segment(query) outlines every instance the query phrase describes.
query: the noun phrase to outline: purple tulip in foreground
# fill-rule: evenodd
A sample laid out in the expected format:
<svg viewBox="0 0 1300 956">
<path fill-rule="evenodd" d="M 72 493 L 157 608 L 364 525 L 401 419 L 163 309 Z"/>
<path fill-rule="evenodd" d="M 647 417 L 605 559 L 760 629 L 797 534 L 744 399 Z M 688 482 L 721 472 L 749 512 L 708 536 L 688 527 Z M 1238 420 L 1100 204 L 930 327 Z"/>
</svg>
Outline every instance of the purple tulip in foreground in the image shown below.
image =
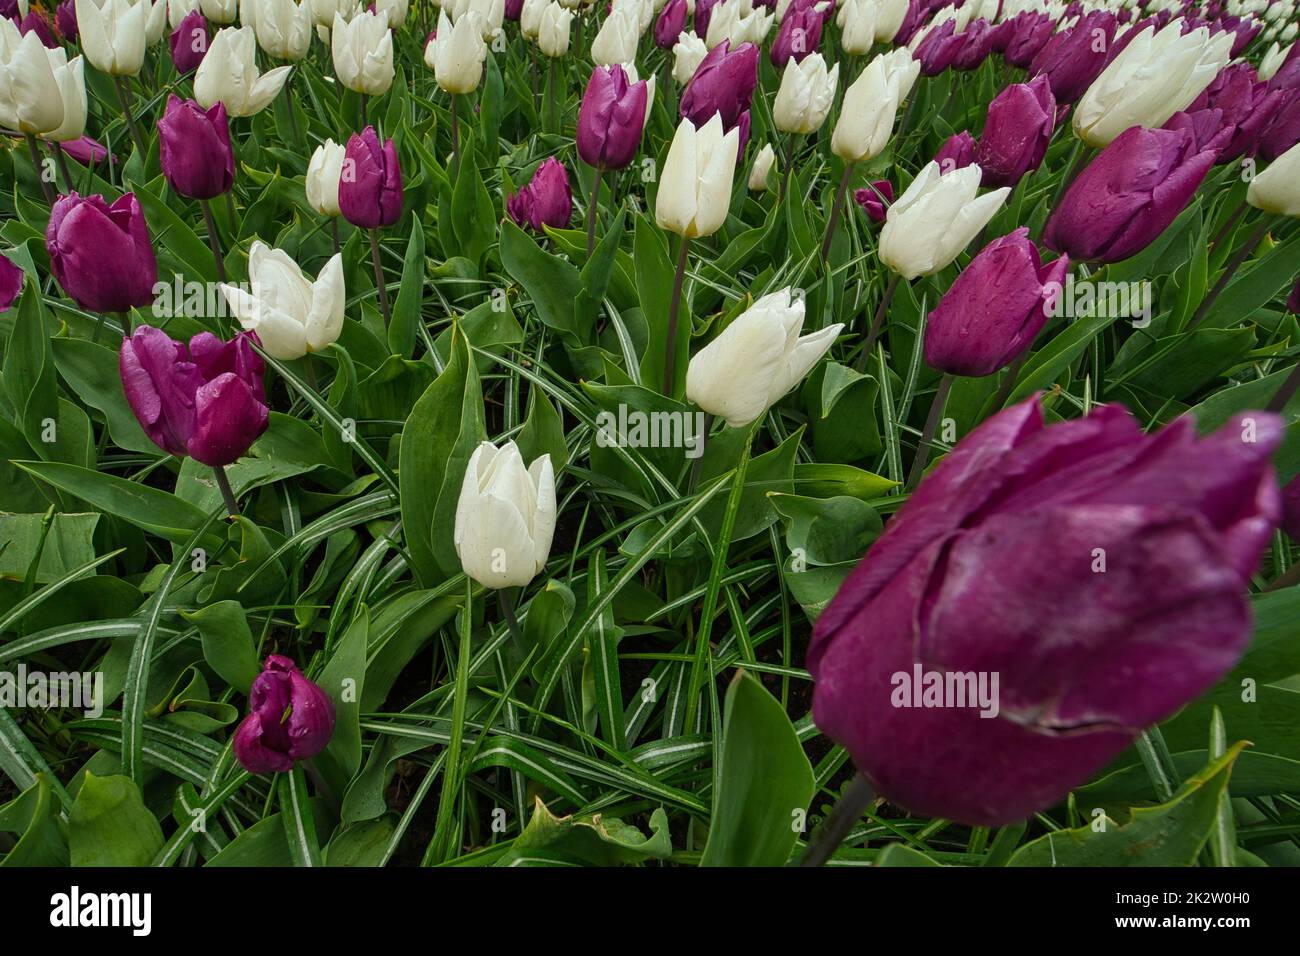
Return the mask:
<svg viewBox="0 0 1300 956">
<path fill-rule="evenodd" d="M 196 9 L 188 13 L 168 38 L 169 47 L 174 66 L 182 75 L 194 72 L 202 62 L 206 54 L 210 41 L 207 23 L 200 10 Z"/>
<path fill-rule="evenodd" d="M 1069 265 L 1069 256 L 1062 256 L 1046 266 L 1041 263 L 1038 249 L 1028 238 L 1028 227 L 1023 227 L 990 243 L 970 262 L 931 312 L 925 329 L 924 352 L 926 362 L 934 369 L 956 375 L 977 377 L 991 375 L 1010 363 L 1028 349 L 1056 306 Z"/>
<path fill-rule="evenodd" d="M 344 168 L 339 187 L 339 206 L 341 213 L 350 223 L 361 228 L 372 229 L 393 225 L 401 216 L 404 193 L 402 175 L 395 146 L 391 138 L 381 144 L 372 125 L 359 134 L 352 134 L 346 146 Z"/>
<path fill-rule="evenodd" d="M 656 20 L 653 31 L 655 45 L 662 49 L 671 50 L 684 30 L 688 12 L 688 5 L 687 0 L 668 0 Z"/>
<path fill-rule="evenodd" d="M 24 280 L 24 272 L 6 256 L 0 254 L 0 313 L 7 311 L 22 291 Z"/>
<path fill-rule="evenodd" d="M 72 192 L 59 198 L 52 208 L 45 239 L 53 274 L 61 288 L 84 309 L 95 312 L 124 312 L 153 302 L 157 270 L 155 257 L 142 209 L 134 193 L 126 193 L 110 205 L 98 194 L 84 197 Z"/>
<path fill-rule="evenodd" d="M 584 94 L 577 121 L 576 140 L 578 153 L 585 163 L 599 170 L 626 168 L 635 156 L 641 140 L 647 106 L 647 81 L 630 83 L 622 66 L 617 64 L 610 67 L 595 67 Z"/>
<path fill-rule="evenodd" d="M 1014 186 L 1027 174 L 1038 169 L 1045 155 L 1056 125 L 1056 103 L 1046 76 L 1040 75 L 1028 83 L 1007 85 L 990 103 L 985 126 L 980 138 L 976 160 L 983 173 L 982 184 L 989 187 Z"/>
<path fill-rule="evenodd" d="M 729 41 L 725 41 L 709 51 L 700 63 L 682 94 L 679 111 L 681 116 L 690 120 L 695 127 L 700 128 L 716 113 L 720 113 L 724 130 L 729 131 L 739 122 L 741 115 L 749 109 L 753 93 L 758 81 L 759 49 L 753 43 L 744 43 L 731 50 Z"/>
<path fill-rule="evenodd" d="M 240 332 L 232 341 L 223 341 L 207 331 L 194 336 L 187 345 L 174 340 L 160 329 L 142 325 L 124 340 L 119 355 L 119 369 L 127 401 L 149 439 L 172 456 L 189 457 L 218 469 L 239 459 L 268 426 L 269 416 L 263 385 L 264 363 L 251 346 L 258 341 L 254 333 Z"/>
<path fill-rule="evenodd" d="M 232 742 L 232 749 L 240 764 L 250 773 L 288 772 L 296 762 L 314 757 L 328 745 L 334 731 L 335 717 L 332 701 L 319 686 L 304 676 L 291 658 L 271 654 L 266 659 L 263 670 L 253 682 L 249 694 L 249 713 L 236 729 Z"/>
<path fill-rule="evenodd" d="M 1269 457 L 1282 436 L 1280 419 L 1265 413 L 1245 413 L 1208 437 L 1198 438 L 1188 417 L 1148 435 L 1120 405 L 1101 406 L 1085 418 L 1045 427 L 1037 396 L 991 417 L 965 439 L 922 481 L 817 621 L 807 663 L 815 679 L 814 714 L 817 727 L 848 749 L 855 763 L 882 795 L 913 812 L 986 827 L 1013 823 L 1054 804 L 1124 750 L 1142 729 L 1167 717 L 1216 682 L 1239 660 L 1251 633 L 1246 582 L 1279 517 L 1279 494 Z M 985 705 L 935 706 L 920 694 L 928 675 L 964 676 L 985 689 Z"/>
<path fill-rule="evenodd" d="M 170 94 L 163 118 L 157 123 L 160 142 L 160 165 L 169 185 L 179 194 L 189 198 L 206 200 L 225 193 L 234 184 L 235 164 L 224 105 L 219 101 L 206 111 L 193 100 L 182 100 Z"/>
<path fill-rule="evenodd" d="M 880 180 L 871 183 L 869 187 L 862 188 L 855 191 L 854 196 L 855 201 L 862 207 L 871 221 L 878 224 L 884 222 L 887 212 L 887 205 L 895 199 L 892 184 L 889 180 Z"/>
<path fill-rule="evenodd" d="M 540 164 L 530 182 L 507 201 L 507 211 L 513 221 L 521 227 L 528 227 L 537 232 L 543 232 L 545 226 L 559 228 L 568 227 L 572 213 L 572 199 L 567 170 L 558 160 L 551 156 Z"/>
<path fill-rule="evenodd" d="M 1044 244 L 1057 252 L 1069 253 L 1076 261 L 1116 262 L 1130 257 L 1144 249 L 1181 213 L 1217 158 L 1218 146 L 1212 143 L 1198 151 L 1192 131 L 1131 127 L 1115 139 L 1079 174 L 1051 213 L 1044 231 Z"/>
</svg>

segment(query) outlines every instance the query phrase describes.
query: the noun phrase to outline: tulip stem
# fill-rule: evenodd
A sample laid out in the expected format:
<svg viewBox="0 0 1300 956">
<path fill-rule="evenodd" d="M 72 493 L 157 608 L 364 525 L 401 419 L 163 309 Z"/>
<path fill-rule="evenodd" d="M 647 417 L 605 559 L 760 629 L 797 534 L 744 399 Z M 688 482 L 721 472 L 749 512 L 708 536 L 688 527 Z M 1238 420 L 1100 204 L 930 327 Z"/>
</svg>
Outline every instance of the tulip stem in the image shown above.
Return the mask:
<svg viewBox="0 0 1300 956">
<path fill-rule="evenodd" d="M 237 517 L 240 513 L 235 495 L 223 466 L 214 466 L 213 470 L 217 485 L 224 501 L 227 512 L 230 517 Z"/>
<path fill-rule="evenodd" d="M 1023 352 L 1008 365 L 994 398 L 991 407 L 993 412 L 1001 410 L 1009 397 L 1029 354 L 1029 346 L 1026 346 Z"/>
<path fill-rule="evenodd" d="M 854 367 L 859 373 L 864 371 L 875 344 L 877 338 L 882 328 L 886 314 L 900 280 L 900 275 L 894 274 L 886 288 L 883 297 L 876 310 L 861 353 L 858 358 Z"/>
<path fill-rule="evenodd" d="M 787 134 L 786 151 L 786 160 L 782 178 L 781 190 L 779 198 L 784 201 L 788 193 L 790 179 L 792 170 L 794 163 L 794 133 Z"/>
<path fill-rule="evenodd" d="M 594 172 L 594 177 L 590 200 L 587 210 L 587 258 L 591 259 L 594 252 L 596 227 L 598 215 L 598 201 L 603 173 L 603 169 L 597 167 Z"/>
<path fill-rule="evenodd" d="M 1065 171 L 1052 201 L 1051 208 L 1056 207 L 1076 177 L 1084 150 L 1083 141 L 1076 139 Z"/>
<path fill-rule="evenodd" d="M 388 294 L 381 264 L 378 232 L 378 228 L 371 228 L 369 232 L 372 262 L 381 310 L 383 315 L 385 328 L 390 325 L 390 311 Z"/>
<path fill-rule="evenodd" d="M 829 266 L 829 253 L 854 164 L 846 161 L 843 173 L 839 182 L 828 221 L 825 235 L 821 249 L 821 259 L 825 267 Z"/>
<path fill-rule="evenodd" d="M 668 397 L 672 397 L 674 389 L 679 313 L 689 245 L 689 239 L 683 236 L 680 244 L 670 305 L 665 346 L 663 394 Z"/>
<path fill-rule="evenodd" d="M 558 119 L 556 85 L 557 71 L 556 58 L 549 57 L 545 110 L 545 127 L 547 132 L 558 132 Z"/>
<path fill-rule="evenodd" d="M 688 491 L 693 494 L 698 488 L 700 476 L 702 469 L 707 440 L 716 417 L 711 413 L 705 412 L 699 437 L 698 453 L 691 467 Z"/>
<path fill-rule="evenodd" d="M 513 589 L 501 588 L 496 591 L 499 607 L 513 643 L 518 651 L 522 654 L 525 644 L 522 630 L 516 614 L 515 606 L 516 600 Z"/>
<path fill-rule="evenodd" d="M 207 232 L 208 240 L 213 256 L 216 274 L 219 282 L 226 282 L 226 275 L 223 256 L 221 251 L 219 238 L 210 206 L 210 199 L 201 199 L 200 203 Z"/>
<path fill-rule="evenodd" d="M 1223 241 L 1237 224 L 1250 207 L 1248 203 L 1243 200 L 1234 211 L 1233 213 L 1216 234 L 1211 243 L 1211 246 L 1216 249 L 1221 245 Z"/>
<path fill-rule="evenodd" d="M 127 81 L 122 76 L 114 76 L 114 85 L 130 136 L 143 163 L 147 160 L 147 151 L 129 104 L 128 93 L 126 86 Z"/>
<path fill-rule="evenodd" d="M 1281 413 L 1300 388 L 1300 361 L 1293 368 L 1290 374 L 1268 404 L 1266 411 L 1273 413 Z"/>
<path fill-rule="evenodd" d="M 285 103 L 290 125 L 291 135 L 296 144 L 299 139 L 299 129 L 297 121 L 292 90 L 292 75 L 286 81 L 284 85 L 285 95 Z"/>
<path fill-rule="evenodd" d="M 67 188 L 70 192 L 75 189 L 75 182 L 71 168 L 69 167 L 66 154 L 61 145 L 62 144 L 52 142 L 48 144 L 54 156 L 60 174 L 66 182 Z"/>
<path fill-rule="evenodd" d="M 40 183 L 47 205 L 52 206 L 56 200 L 53 188 L 44 175 L 44 169 L 36 139 L 33 134 L 28 133 L 25 137 L 35 174 Z"/>
<path fill-rule="evenodd" d="M 864 775 L 858 773 L 853 778 L 819 829 L 815 832 L 798 864 L 801 868 L 820 866 L 828 861 L 859 819 L 878 797 L 874 788 Z"/>
<path fill-rule="evenodd" d="M 912 467 L 906 486 L 907 492 L 913 490 L 920 481 L 929 458 L 932 441 L 954 380 L 952 373 L 944 373 L 933 399 L 917 448 Z"/>
<path fill-rule="evenodd" d="M 453 92 L 451 96 L 450 123 L 450 131 L 452 147 L 452 166 L 454 174 L 458 174 L 460 164 L 458 108 L 458 97 Z"/>
<path fill-rule="evenodd" d="M 334 254 L 338 254 L 341 248 L 340 243 L 337 216 L 329 216 Z"/>
<path fill-rule="evenodd" d="M 1188 323 L 1184 331 L 1191 332 L 1203 321 L 1214 303 L 1230 282 L 1239 267 L 1264 238 L 1271 225 L 1271 217 L 1266 215 L 1257 227 L 1225 266 L 1222 275 L 1202 302 L 1196 312 Z"/>
</svg>

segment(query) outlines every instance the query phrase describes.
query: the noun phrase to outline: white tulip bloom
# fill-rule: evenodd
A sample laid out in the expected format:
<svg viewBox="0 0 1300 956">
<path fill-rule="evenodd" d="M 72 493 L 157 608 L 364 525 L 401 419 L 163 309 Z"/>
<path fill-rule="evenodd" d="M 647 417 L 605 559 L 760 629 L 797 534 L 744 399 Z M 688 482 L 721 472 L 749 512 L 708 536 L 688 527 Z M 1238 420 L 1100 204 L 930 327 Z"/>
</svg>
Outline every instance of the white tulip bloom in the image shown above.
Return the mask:
<svg viewBox="0 0 1300 956">
<path fill-rule="evenodd" d="M 55 63 L 34 31 L 22 35 L 11 20 L 0 18 L 0 126 L 26 134 L 43 135 L 58 130 L 65 120 L 65 101 L 55 77 Z M 84 89 L 83 85 L 82 122 L 84 127 Z"/>
<path fill-rule="evenodd" d="M 874 0 L 875 9 L 875 39 L 882 43 L 892 43 L 907 15 L 909 7 L 908 0 Z"/>
<path fill-rule="evenodd" d="M 549 0 L 526 0 L 521 8 L 520 21 L 520 30 L 525 37 L 532 40 L 537 40 L 542 15 L 545 10 Z"/>
<path fill-rule="evenodd" d="M 841 29 L 841 47 L 845 53 L 852 55 L 863 55 L 870 52 L 876 41 L 876 18 L 878 9 L 873 0 L 847 0 L 839 8 L 836 19 L 837 24 Z"/>
<path fill-rule="evenodd" d="M 707 412 L 725 420 L 730 427 L 741 428 L 756 420 L 800 382 L 830 347 L 843 326 L 838 323 L 801 337 L 806 307 L 802 297 L 793 297 L 788 287 L 760 298 L 690 360 L 686 382 L 686 397 Z"/>
<path fill-rule="evenodd" d="M 167 17 L 166 0 L 158 0 L 154 3 L 149 0 L 139 0 L 146 7 L 145 14 L 145 24 L 146 46 L 152 46 L 160 42 L 167 32 L 168 21 Z"/>
<path fill-rule="evenodd" d="M 394 77 L 393 42 L 386 14 L 373 14 L 364 9 L 346 23 L 340 14 L 336 14 L 331 33 L 332 57 L 336 77 L 345 87 L 356 92 L 371 95 L 381 95 L 389 89 Z"/>
<path fill-rule="evenodd" d="M 504 0 L 461 0 L 455 12 L 448 11 L 453 21 L 457 23 L 462 16 L 468 16 L 475 19 L 481 38 L 485 41 L 492 39 L 501 33 L 504 21 Z"/>
<path fill-rule="evenodd" d="M 161 5 L 166 6 L 169 27 L 172 31 L 176 30 L 187 15 L 192 12 L 200 9 L 200 0 L 162 0 Z"/>
<path fill-rule="evenodd" d="M 687 84 L 708 52 L 708 45 L 693 32 L 681 32 L 672 50 L 674 61 L 672 73 L 674 81 L 681 85 Z"/>
<path fill-rule="evenodd" d="M 308 0 L 311 10 L 314 24 L 319 28 L 324 28 L 327 39 L 329 30 L 333 24 L 335 14 L 341 14 L 345 20 L 351 19 L 360 7 L 360 0 Z"/>
<path fill-rule="evenodd" d="M 253 26 L 258 46 L 269 56 L 281 60 L 297 61 L 305 56 L 310 46 L 313 22 L 309 0 L 298 3 L 293 0 L 249 0 L 254 19 Z"/>
<path fill-rule="evenodd" d="M 474 450 L 468 463 L 456 509 L 453 542 L 465 573 L 483 586 L 495 589 L 527 585 L 544 567 L 550 551 L 557 515 L 555 477 L 549 455 L 542 455 L 526 468 L 513 440 L 499 448 L 485 440 Z"/>
<path fill-rule="evenodd" d="M 409 9 L 409 0 L 375 0 L 374 5 L 376 14 L 386 13 L 391 27 L 395 29 L 403 25 L 408 15 Z"/>
<path fill-rule="evenodd" d="M 1262 172 L 1258 173 L 1248 187 L 1247 200 L 1251 205 L 1267 212 L 1293 217 L 1300 217 L 1300 144 L 1296 144 L 1280 156 Z"/>
<path fill-rule="evenodd" d="M 341 253 L 336 253 L 326 264 L 314 282 L 309 282 L 296 262 L 281 250 L 272 248 L 257 239 L 250 250 L 248 271 L 251 294 L 240 287 L 223 283 L 219 285 L 233 314 L 245 330 L 255 331 L 267 353 L 277 359 L 292 360 L 323 349 L 336 341 L 343 328 L 345 292 Z"/>
<path fill-rule="evenodd" d="M 545 55 L 554 58 L 564 57 L 569 50 L 571 24 L 574 14 L 553 0 L 549 0 L 540 16 L 538 28 L 538 46 Z"/>
<path fill-rule="evenodd" d="M 722 0 L 712 8 L 705 38 L 706 46 L 711 49 L 728 40 L 733 47 L 747 41 L 761 47 L 774 21 L 776 14 L 761 8 L 755 9 L 749 8 L 749 0 Z"/>
<path fill-rule="evenodd" d="M 1261 60 L 1257 71 L 1258 77 L 1261 81 L 1271 80 L 1287 57 L 1290 51 L 1289 47 L 1283 47 L 1275 41 Z"/>
<path fill-rule="evenodd" d="M 605 20 L 591 43 L 591 57 L 598 66 L 606 66 L 635 60 L 640 35 L 637 11 L 625 7 L 616 9 Z"/>
<path fill-rule="evenodd" d="M 694 238 L 711 235 L 725 222 L 730 202 L 739 143 L 739 131 L 735 128 L 724 133 L 719 113 L 715 113 L 699 130 L 685 117 L 679 123 L 662 170 L 656 201 L 656 220 L 660 227 L 686 238 Z"/>
<path fill-rule="evenodd" d="M 308 203 L 318 214 L 334 217 L 340 215 L 339 200 L 339 185 L 346 152 L 344 145 L 328 139 L 312 153 L 305 179 L 305 190 Z"/>
<path fill-rule="evenodd" d="M 828 71 L 824 58 L 818 53 L 812 53 L 797 63 L 793 57 L 787 62 L 773 106 L 774 122 L 779 130 L 797 134 L 808 134 L 817 131 L 824 124 L 834 100 L 838 79 L 839 63 Z"/>
<path fill-rule="evenodd" d="M 874 57 L 855 81 L 848 87 L 832 137 L 832 151 L 847 162 L 858 162 L 872 159 L 883 151 L 889 140 L 900 103 L 905 98 L 919 74 L 920 65 L 904 48 Z"/>
<path fill-rule="evenodd" d="M 209 22 L 222 25 L 234 23 L 239 13 L 239 0 L 200 0 L 200 8 L 204 16 Z"/>
<path fill-rule="evenodd" d="M 982 172 L 978 165 L 973 164 L 941 174 L 939 164 L 931 160 L 921 171 L 904 193 L 890 205 L 879 239 L 879 255 L 884 264 L 907 280 L 935 273 L 947 266 L 970 243 L 1002 206 L 1010 192 L 1009 187 L 1002 187 L 977 198 Z"/>
<path fill-rule="evenodd" d="M 139 73 L 143 63 L 146 46 L 146 21 L 152 9 L 147 0 L 132 4 L 125 0 L 106 0 L 101 8 L 92 0 L 75 0 L 80 44 L 85 57 L 99 71 L 116 76 L 133 76 Z"/>
<path fill-rule="evenodd" d="M 775 153 L 770 143 L 764 145 L 757 155 L 753 164 L 748 181 L 748 188 L 752 191 L 764 191 L 767 187 L 767 180 L 775 161 Z"/>
<path fill-rule="evenodd" d="M 47 51 L 51 70 L 63 104 L 63 121 L 59 127 L 44 134 L 44 138 L 52 142 L 65 142 L 78 139 L 85 134 L 88 102 L 84 76 L 84 64 L 82 56 L 76 56 L 69 62 L 62 47 Z"/>
<path fill-rule="evenodd" d="M 452 26 L 445 11 L 440 9 L 434 38 L 427 43 L 424 54 L 425 63 L 434 71 L 436 81 L 441 88 L 454 94 L 473 92 L 481 80 L 487 48 L 481 35 L 480 20 L 472 14 L 465 14 Z"/>
<path fill-rule="evenodd" d="M 251 116 L 266 108 L 280 91 L 289 77 L 291 66 L 280 66 L 261 75 L 256 63 L 256 41 L 253 28 L 245 27 L 221 29 L 213 39 L 195 75 L 194 84 L 195 99 L 206 109 L 221 101 L 230 116 Z"/>
</svg>

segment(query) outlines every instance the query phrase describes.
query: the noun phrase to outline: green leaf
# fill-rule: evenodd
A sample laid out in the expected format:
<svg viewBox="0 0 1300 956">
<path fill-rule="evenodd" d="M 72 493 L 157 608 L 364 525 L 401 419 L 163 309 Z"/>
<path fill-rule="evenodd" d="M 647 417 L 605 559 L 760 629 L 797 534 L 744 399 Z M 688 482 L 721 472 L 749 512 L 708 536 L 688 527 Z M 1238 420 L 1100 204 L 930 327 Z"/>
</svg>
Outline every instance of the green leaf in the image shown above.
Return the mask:
<svg viewBox="0 0 1300 956">
<path fill-rule="evenodd" d="M 642 312 L 648 327 L 647 345 L 640 364 L 641 381 L 656 391 L 662 391 L 668 348 L 675 349 L 674 381 L 670 397 L 683 394 L 689 355 L 689 344 L 693 326 L 689 308 L 684 296 L 679 312 L 676 340 L 668 344 L 668 326 L 675 269 L 662 233 L 643 216 L 636 219 L 633 244 L 636 285 Z"/>
<path fill-rule="evenodd" d="M 38 287 L 28 278 L 19 301 L 3 359 L 3 386 L 15 411 L 15 423 L 27 439 L 33 451 L 43 458 L 51 457 L 49 443 L 43 440 L 47 420 L 58 422 L 60 416 L 57 391 L 57 380 L 48 329 Z"/>
<path fill-rule="evenodd" d="M 37 775 L 36 782 L 8 804 L 0 807 L 0 833 L 14 834 L 16 839 L 8 853 L 0 856 L 0 867 L 63 867 L 69 864 L 69 853 L 66 841 L 58 822 L 59 803 L 47 777 L 43 773 Z"/>
<path fill-rule="evenodd" d="M 33 579 L 36 584 L 47 584 L 77 568 L 91 563 L 95 557 L 93 537 L 100 515 L 96 513 L 82 514 L 54 514 L 47 533 L 42 532 L 46 516 L 41 514 L 0 514 L 0 542 L 9 542 L 0 555 L 0 577 L 25 578 L 39 549 L 39 559 Z"/>
<path fill-rule="evenodd" d="M 891 843 L 884 847 L 872 862 L 875 867 L 933 867 L 942 865 L 917 849 L 902 843 Z"/>
<path fill-rule="evenodd" d="M 640 829 L 621 820 L 598 813 L 576 816 L 556 817 L 538 797 L 534 804 L 534 812 L 527 826 L 515 841 L 509 854 L 497 864 L 505 866 L 552 865 L 556 864 L 610 866 L 639 863 L 648 860 L 666 860 L 672 853 L 667 815 L 662 808 L 656 808 L 650 815 L 650 835 L 646 836 Z"/>
<path fill-rule="evenodd" d="M 69 842 L 72 866 L 147 866 L 164 843 L 161 826 L 145 805 L 137 785 L 128 777 L 119 775 L 99 777 L 87 771 L 68 817 Z"/>
<path fill-rule="evenodd" d="M 197 628 L 200 634 L 204 659 L 216 674 L 245 696 L 261 669 L 256 653 L 254 639 L 247 622 L 246 612 L 238 601 L 227 599 L 190 612 L 181 612 L 183 617 Z"/>
<path fill-rule="evenodd" d="M 388 345 L 393 354 L 406 358 L 413 358 L 423 301 L 426 263 L 424 231 L 418 217 L 414 216 L 401 276 L 401 284 L 392 310 L 391 323 L 388 330 Z"/>
<path fill-rule="evenodd" d="M 587 344 L 578 326 L 574 306 L 583 288 L 579 271 L 573 265 L 545 251 L 529 236 L 507 219 L 501 223 L 500 254 L 505 271 L 525 288 L 536 309 L 538 317 L 543 324 L 559 333 L 566 344 L 576 347 Z"/>
</svg>

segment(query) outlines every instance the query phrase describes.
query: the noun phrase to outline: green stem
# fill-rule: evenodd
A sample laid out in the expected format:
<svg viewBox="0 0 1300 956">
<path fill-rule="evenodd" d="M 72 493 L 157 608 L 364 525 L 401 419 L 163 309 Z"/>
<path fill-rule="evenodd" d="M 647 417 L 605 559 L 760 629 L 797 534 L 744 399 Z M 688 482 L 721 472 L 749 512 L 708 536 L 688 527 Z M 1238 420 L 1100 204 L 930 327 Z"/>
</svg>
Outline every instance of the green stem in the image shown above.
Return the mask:
<svg viewBox="0 0 1300 956">
<path fill-rule="evenodd" d="M 931 444 L 955 377 L 950 373 L 944 373 L 931 405 L 917 448 L 912 467 L 906 486 L 907 491 L 913 490 L 920 481 L 930 454 Z"/>
<path fill-rule="evenodd" d="M 689 239 L 683 235 L 680 244 L 671 299 L 665 348 L 663 394 L 668 397 L 673 397 L 675 383 L 676 347 L 680 307 L 689 243 Z"/>
<path fill-rule="evenodd" d="M 217 277 L 220 282 L 226 282 L 226 275 L 222 253 L 215 223 L 208 199 L 202 199 L 200 203 L 208 238 L 209 245 L 212 253 Z"/>
<path fill-rule="evenodd" d="M 860 773 L 855 775 L 848 787 L 836 803 L 824 823 L 815 833 L 798 865 L 802 867 L 820 866 L 827 862 L 857 822 L 878 796 L 867 778 Z"/>
<path fill-rule="evenodd" d="M 843 173 L 839 182 L 832 207 L 821 249 L 820 255 L 824 268 L 829 266 L 828 258 L 830 249 L 854 164 L 846 161 Z"/>
<path fill-rule="evenodd" d="M 1201 303 L 1196 312 L 1188 323 L 1184 331 L 1189 332 L 1195 329 L 1204 319 L 1215 302 L 1230 282 L 1238 268 L 1265 237 L 1271 224 L 1271 216 L 1266 215 L 1239 250 L 1225 266 L 1223 272 L 1213 288 Z"/>
<path fill-rule="evenodd" d="M 233 518 L 240 514 L 236 498 L 223 466 L 214 466 L 213 470 L 217 485 L 221 493 L 228 515 Z"/>
<path fill-rule="evenodd" d="M 381 263 L 379 241 L 377 228 L 371 228 L 369 232 L 372 262 L 381 310 L 383 315 L 385 328 L 389 327 L 391 318 L 388 293 Z"/>
<path fill-rule="evenodd" d="M 594 172 L 594 176 L 590 199 L 587 209 L 587 257 L 589 261 L 593 256 L 595 244 L 595 236 L 598 214 L 598 201 L 603 173 L 603 169 L 597 167 Z"/>
<path fill-rule="evenodd" d="M 856 371 L 863 372 L 871 354 L 878 336 L 883 326 L 886 314 L 901 278 L 898 274 L 893 274 L 875 313 L 862 350 L 854 366 Z"/>
<path fill-rule="evenodd" d="M 44 175 L 44 169 L 36 139 L 33 134 L 27 133 L 25 137 L 31 161 L 33 165 L 35 175 L 40 183 L 41 189 L 48 206 L 53 206 L 56 200 L 53 188 Z"/>
</svg>

